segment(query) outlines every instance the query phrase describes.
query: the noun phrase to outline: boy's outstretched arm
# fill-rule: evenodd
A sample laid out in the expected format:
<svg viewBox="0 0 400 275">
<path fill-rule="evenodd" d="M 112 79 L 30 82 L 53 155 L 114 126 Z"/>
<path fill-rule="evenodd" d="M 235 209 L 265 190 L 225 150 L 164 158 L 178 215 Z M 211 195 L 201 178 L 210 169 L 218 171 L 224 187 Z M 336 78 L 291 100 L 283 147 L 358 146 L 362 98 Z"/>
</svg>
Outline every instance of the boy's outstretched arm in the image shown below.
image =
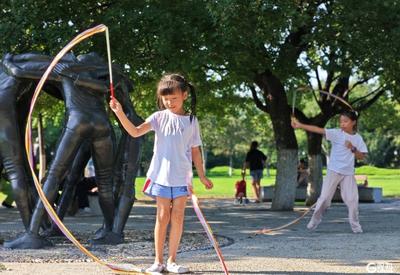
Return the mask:
<svg viewBox="0 0 400 275">
<path fill-rule="evenodd" d="M 294 129 L 303 129 L 307 131 L 319 134 L 325 135 L 325 129 L 317 126 L 300 123 L 296 118 L 292 118 L 291 123 L 291 124 Z"/>
</svg>

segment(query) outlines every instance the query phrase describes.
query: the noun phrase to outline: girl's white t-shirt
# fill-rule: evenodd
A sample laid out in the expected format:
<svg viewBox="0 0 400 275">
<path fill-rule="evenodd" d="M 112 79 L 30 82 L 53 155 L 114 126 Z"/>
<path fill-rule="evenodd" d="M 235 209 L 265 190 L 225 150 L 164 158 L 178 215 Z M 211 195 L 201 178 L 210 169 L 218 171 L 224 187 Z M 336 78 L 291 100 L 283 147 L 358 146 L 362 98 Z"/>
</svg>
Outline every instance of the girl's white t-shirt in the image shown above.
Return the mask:
<svg viewBox="0 0 400 275">
<path fill-rule="evenodd" d="M 154 113 L 145 120 L 151 124 L 151 129 L 155 131 L 155 137 L 153 155 L 147 174 L 147 176 L 151 181 L 161 185 L 173 187 L 180 186 L 187 186 L 192 183 L 193 174 L 192 169 L 192 155 L 191 148 L 201 146 L 201 140 L 199 126 L 197 118 L 193 117 L 191 122 L 189 115 L 177 115 L 167 109 Z"/>
<path fill-rule="evenodd" d="M 358 151 L 363 153 L 367 153 L 368 151 L 367 147 L 361 136 L 357 133 L 353 135 L 347 133 L 340 129 L 325 129 L 325 135 L 327 140 L 331 142 L 332 146 L 330 155 L 330 159 L 328 165 L 328 169 L 343 175 L 354 175 L 354 168 L 355 160 L 354 153 L 345 145 L 346 141 L 351 141 L 352 145 L 356 147 Z"/>
</svg>

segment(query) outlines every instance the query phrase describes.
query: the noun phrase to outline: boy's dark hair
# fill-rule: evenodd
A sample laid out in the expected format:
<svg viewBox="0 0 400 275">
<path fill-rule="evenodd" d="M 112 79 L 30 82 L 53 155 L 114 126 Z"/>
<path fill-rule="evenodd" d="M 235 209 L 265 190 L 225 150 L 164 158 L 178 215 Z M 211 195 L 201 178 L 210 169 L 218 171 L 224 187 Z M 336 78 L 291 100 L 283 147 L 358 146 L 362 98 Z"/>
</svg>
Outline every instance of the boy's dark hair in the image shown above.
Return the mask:
<svg viewBox="0 0 400 275">
<path fill-rule="evenodd" d="M 257 141 L 253 141 L 250 146 L 250 150 L 254 150 L 258 148 L 258 142 Z"/>
<path fill-rule="evenodd" d="M 194 86 L 189 82 L 180 74 L 173 73 L 171 74 L 167 74 L 162 77 L 158 84 L 157 89 L 157 104 L 159 109 L 162 110 L 166 109 L 162 101 L 161 96 L 170 95 L 174 93 L 174 91 L 179 90 L 183 92 L 188 92 L 191 98 L 190 113 L 190 120 L 191 122 L 196 113 L 196 95 Z"/>
<path fill-rule="evenodd" d="M 348 110 L 342 112 L 341 111 L 340 116 L 345 116 L 352 120 L 353 121 L 357 121 L 358 119 L 358 115 L 356 111 Z"/>
<path fill-rule="evenodd" d="M 353 126 L 353 131 L 357 131 L 358 129 L 358 113 L 355 111 L 351 110 L 347 110 L 342 112 L 341 111 L 340 116 L 344 116 L 349 118 L 350 120 L 355 121 L 354 128 Z"/>
</svg>

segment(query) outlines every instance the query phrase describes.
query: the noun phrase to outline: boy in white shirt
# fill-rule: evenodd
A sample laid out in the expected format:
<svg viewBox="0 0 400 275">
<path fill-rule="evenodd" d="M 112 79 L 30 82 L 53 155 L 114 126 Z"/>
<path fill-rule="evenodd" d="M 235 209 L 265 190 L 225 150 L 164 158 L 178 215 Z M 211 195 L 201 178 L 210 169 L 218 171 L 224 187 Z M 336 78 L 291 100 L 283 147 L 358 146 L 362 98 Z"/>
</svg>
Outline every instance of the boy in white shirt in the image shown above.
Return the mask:
<svg viewBox="0 0 400 275">
<path fill-rule="evenodd" d="M 365 158 L 368 151 L 367 147 L 362 138 L 356 131 L 357 119 L 356 112 L 342 112 L 339 119 L 340 123 L 340 129 L 326 129 L 311 125 L 301 123 L 294 118 L 292 120 L 292 127 L 296 129 L 299 128 L 311 132 L 325 135 L 326 139 L 331 142 L 332 146 L 330 156 L 330 160 L 327 169 L 327 174 L 324 180 L 320 196 L 317 202 L 313 216 L 307 226 L 308 229 L 315 230 L 321 221 L 323 212 L 330 206 L 332 198 L 337 188 L 340 183 L 341 196 L 348 208 L 349 216 L 349 221 L 351 228 L 354 233 L 363 233 L 358 217 L 358 190 L 354 175 L 354 168 L 355 158 L 361 160 Z"/>
</svg>

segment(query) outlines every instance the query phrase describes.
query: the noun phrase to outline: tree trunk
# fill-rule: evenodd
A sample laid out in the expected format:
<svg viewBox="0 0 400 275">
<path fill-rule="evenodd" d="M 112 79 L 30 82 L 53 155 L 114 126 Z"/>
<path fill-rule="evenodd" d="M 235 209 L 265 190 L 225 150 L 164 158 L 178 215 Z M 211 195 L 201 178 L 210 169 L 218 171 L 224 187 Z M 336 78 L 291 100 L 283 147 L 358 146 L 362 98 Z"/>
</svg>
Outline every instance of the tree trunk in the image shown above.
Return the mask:
<svg viewBox="0 0 400 275">
<path fill-rule="evenodd" d="M 310 174 L 309 181 L 309 186 L 307 189 L 307 194 L 306 205 L 310 205 L 314 204 L 317 200 L 320 194 L 322 185 L 322 159 L 321 148 L 323 135 L 307 132 L 309 163 Z"/>
<path fill-rule="evenodd" d="M 264 94 L 265 107 L 264 110 L 269 113 L 272 123 L 278 156 L 277 174 L 276 179 L 275 192 L 272 204 L 272 210 L 293 210 L 294 205 L 297 180 L 297 151 L 298 147 L 293 128 L 291 126 L 291 110 L 288 104 L 286 94 L 283 86 L 280 80 L 273 74 L 269 70 L 256 77 L 255 81 Z M 255 99 L 258 106 L 261 105 L 259 99 Z"/>
<path fill-rule="evenodd" d="M 297 149 L 278 149 L 277 156 L 278 154 L 277 166 L 277 170 L 275 190 L 271 208 L 274 210 L 293 210 L 296 189 L 297 173 L 296 169 L 298 160 L 297 153 Z"/>
<path fill-rule="evenodd" d="M 323 177 L 322 172 L 322 154 L 318 154 L 314 155 L 309 155 L 309 168 L 310 170 L 309 185 L 307 189 L 307 194 L 306 205 L 310 206 L 314 204 L 317 200 L 320 194 L 321 190 Z"/>
<path fill-rule="evenodd" d="M 232 170 L 233 163 L 233 159 L 232 154 L 230 154 L 229 159 L 229 169 L 228 173 L 229 177 L 232 177 L 232 172 L 233 168 Z"/>
</svg>

